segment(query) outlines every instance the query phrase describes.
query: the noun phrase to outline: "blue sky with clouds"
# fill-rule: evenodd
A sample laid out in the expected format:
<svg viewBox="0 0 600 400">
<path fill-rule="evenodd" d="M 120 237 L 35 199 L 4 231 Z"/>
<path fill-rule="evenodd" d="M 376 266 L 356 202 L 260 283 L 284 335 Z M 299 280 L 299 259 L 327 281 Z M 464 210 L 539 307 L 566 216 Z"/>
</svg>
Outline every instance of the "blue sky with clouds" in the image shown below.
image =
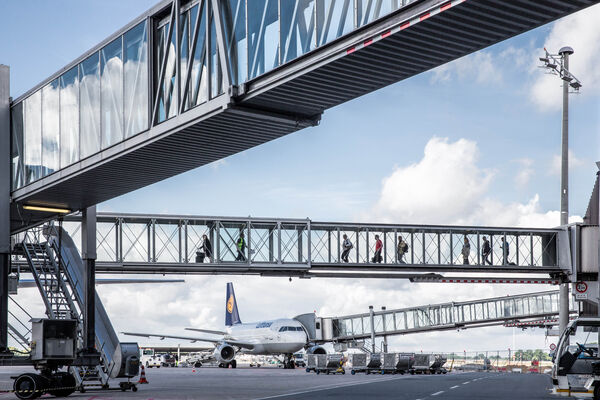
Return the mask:
<svg viewBox="0 0 600 400">
<path fill-rule="evenodd" d="M 572 72 L 583 81 L 582 94 L 571 96 L 571 213 L 582 216 L 588 203 L 600 153 L 600 34 L 592 22 L 600 20 L 600 4 L 576 15 L 542 27 L 456 61 L 326 111 L 321 124 L 107 202 L 99 209 L 123 212 L 197 214 L 242 216 L 309 217 L 316 220 L 382 220 L 400 223 L 435 223 L 526 224 L 547 225 L 558 224 L 558 214 L 548 213 L 559 208 L 559 178 L 554 160 L 560 151 L 560 79 L 549 80 L 535 65 L 544 44 L 554 51 L 564 44 L 574 46 Z M 0 42 L 0 62 L 10 65 L 12 94 L 17 97 L 156 3 L 152 0 L 85 2 L 71 0 L 3 2 L 0 17 L 0 35 L 11 39 Z M 384 286 L 376 282 L 352 283 L 337 281 L 328 290 L 342 287 L 364 295 L 356 297 L 353 310 L 346 310 L 347 302 L 328 303 L 319 288 L 325 283 L 310 282 L 316 302 L 309 307 L 333 313 L 349 312 L 383 297 L 391 308 L 399 290 L 416 293 L 425 303 L 488 296 L 486 287 L 467 291 L 463 287 L 437 288 L 434 295 L 421 285 Z M 208 299 L 221 299 L 223 278 L 200 278 Z M 268 282 L 274 292 L 285 292 L 290 283 L 249 278 L 243 282 L 251 287 Z M 220 321 L 190 311 L 187 323 L 217 327 Z M 162 303 L 181 305 L 181 294 L 165 294 Z M 120 319 L 123 324 L 135 322 L 135 310 L 129 310 Z M 260 310 L 270 299 L 251 299 L 252 309 Z M 303 312 L 295 301 L 288 302 L 290 316 Z M 198 304 L 193 294 L 185 298 L 184 304 Z M 494 289 L 495 294 L 511 292 L 509 287 Z M 454 160 L 448 152 L 467 155 Z M 449 210 L 453 204 L 463 202 L 465 206 Z M 241 289 L 238 293 L 250 295 L 252 289 Z M 371 296 L 371 289 L 381 290 L 380 295 Z M 290 284 L 307 288 L 308 282 Z M 220 302 L 213 305 L 220 317 Z M 509 333 L 499 340 L 512 341 Z M 152 308 L 152 296 L 144 299 Z M 259 318 L 257 310 L 247 318 Z"/>
</svg>

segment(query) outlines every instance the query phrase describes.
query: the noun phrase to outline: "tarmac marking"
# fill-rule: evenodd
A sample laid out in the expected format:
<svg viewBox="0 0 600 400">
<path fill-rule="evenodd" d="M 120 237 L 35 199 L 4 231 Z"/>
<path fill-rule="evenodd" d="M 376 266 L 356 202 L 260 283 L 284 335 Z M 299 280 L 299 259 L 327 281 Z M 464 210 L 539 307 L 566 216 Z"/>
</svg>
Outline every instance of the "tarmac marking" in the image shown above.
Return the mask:
<svg viewBox="0 0 600 400">
<path fill-rule="evenodd" d="M 470 383 L 470 381 L 466 381 L 466 382 L 461 383 L 464 385 L 465 385 L 469 383 Z"/>
<path fill-rule="evenodd" d="M 456 386 L 453 386 L 449 389 L 454 389 L 459 387 L 459 385 L 454 385 Z"/>
<path fill-rule="evenodd" d="M 432 394 L 431 396 L 436 396 L 441 394 L 445 392 L 443 391 L 439 391 L 437 392 Z"/>
<path fill-rule="evenodd" d="M 363 382 L 357 382 L 353 383 L 336 385 L 318 388 L 315 388 L 307 390 L 288 393 L 256 398 L 253 400 L 262 400 L 286 397 L 316 392 L 329 390 L 346 387 L 356 386 L 374 383 L 397 380 L 402 379 L 402 377 L 398 377 L 394 378 L 381 378 L 376 380 L 372 380 Z"/>
</svg>

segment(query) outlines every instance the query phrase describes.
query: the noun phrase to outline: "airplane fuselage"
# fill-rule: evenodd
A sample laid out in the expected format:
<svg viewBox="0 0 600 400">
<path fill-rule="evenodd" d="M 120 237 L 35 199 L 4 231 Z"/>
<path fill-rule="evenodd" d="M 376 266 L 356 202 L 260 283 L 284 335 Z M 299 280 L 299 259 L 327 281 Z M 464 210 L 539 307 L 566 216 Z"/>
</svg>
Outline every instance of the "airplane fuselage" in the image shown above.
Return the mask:
<svg viewBox="0 0 600 400">
<path fill-rule="evenodd" d="M 297 320 L 291 319 L 277 319 L 275 320 L 263 321 L 252 323 L 241 323 L 227 327 L 227 331 L 228 335 L 223 339 L 226 343 L 228 337 L 234 338 L 239 341 L 253 344 L 254 348 L 245 350 L 244 353 L 258 355 L 268 355 L 291 354 L 302 349 L 306 344 L 308 340 L 307 335 L 303 327 Z"/>
</svg>

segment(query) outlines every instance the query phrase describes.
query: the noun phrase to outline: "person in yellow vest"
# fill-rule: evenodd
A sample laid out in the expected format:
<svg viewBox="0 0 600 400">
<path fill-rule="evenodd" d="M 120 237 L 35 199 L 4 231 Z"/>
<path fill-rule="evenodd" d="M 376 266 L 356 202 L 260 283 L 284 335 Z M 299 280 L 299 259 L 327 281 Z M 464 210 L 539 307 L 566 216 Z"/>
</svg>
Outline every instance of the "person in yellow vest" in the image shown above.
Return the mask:
<svg viewBox="0 0 600 400">
<path fill-rule="evenodd" d="M 238 239 L 236 243 L 237 247 L 237 254 L 236 261 L 246 261 L 245 251 L 246 247 L 246 243 L 244 237 L 244 233 L 242 232 L 241 231 Z"/>
</svg>

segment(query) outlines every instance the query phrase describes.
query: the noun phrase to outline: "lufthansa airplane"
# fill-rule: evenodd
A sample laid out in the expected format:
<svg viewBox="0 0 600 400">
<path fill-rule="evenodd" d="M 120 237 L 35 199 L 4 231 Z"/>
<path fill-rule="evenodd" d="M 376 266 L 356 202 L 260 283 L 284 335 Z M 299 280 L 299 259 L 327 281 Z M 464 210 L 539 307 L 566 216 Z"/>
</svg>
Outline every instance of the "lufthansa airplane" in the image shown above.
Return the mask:
<svg viewBox="0 0 600 400">
<path fill-rule="evenodd" d="M 215 348 L 212 357 L 218 362 L 221 367 L 236 367 L 235 357 L 238 352 L 255 355 L 285 355 L 284 368 L 294 368 L 293 353 L 309 345 L 308 335 L 303 326 L 298 320 L 286 318 L 248 323 L 242 323 L 239 314 L 233 285 L 230 281 L 227 286 L 225 321 L 226 329 L 222 331 L 192 328 L 185 329 L 221 337 L 215 338 L 188 336 L 176 336 L 127 332 L 121 332 L 126 335 L 145 337 L 154 337 L 162 339 L 168 338 L 215 343 Z M 325 351 L 321 347 L 310 349 L 316 353 Z"/>
</svg>

